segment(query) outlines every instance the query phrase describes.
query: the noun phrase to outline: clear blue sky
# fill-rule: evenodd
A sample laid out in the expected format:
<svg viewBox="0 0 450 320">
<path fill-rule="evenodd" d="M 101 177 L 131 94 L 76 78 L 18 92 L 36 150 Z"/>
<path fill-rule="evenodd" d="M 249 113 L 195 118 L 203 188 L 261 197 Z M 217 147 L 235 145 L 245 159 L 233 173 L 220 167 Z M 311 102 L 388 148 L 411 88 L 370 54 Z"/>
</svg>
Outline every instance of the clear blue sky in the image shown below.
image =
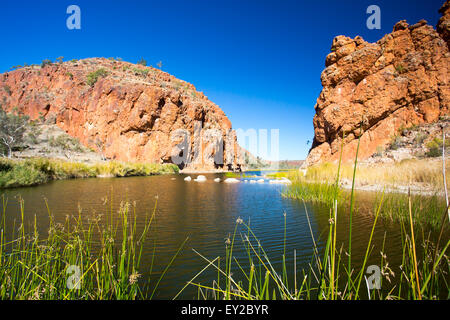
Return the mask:
<svg viewBox="0 0 450 320">
<path fill-rule="evenodd" d="M 217 0 L 150 1 L 120 1 L 42 0 L 38 1 L 2 0 L 0 4 L 0 26 L 2 33 L 0 56 L 0 71 L 4 72 L 14 65 L 39 63 L 43 60 L 64 56 L 65 60 L 93 57 L 121 57 L 124 61 L 136 62 L 142 57 L 155 66 L 161 59 L 163 70 L 192 83 L 223 109 L 232 122 L 234 128 L 280 129 L 280 159 L 304 159 L 308 151 L 307 140 L 312 140 L 314 105 L 321 90 L 320 75 L 333 38 L 341 34 L 353 37 L 360 34 L 367 41 L 374 42 L 390 31 L 397 20 L 406 19 L 411 25 L 423 18 L 435 27 L 440 16 L 437 11 L 445 0 L 414 1 L 410 0 L 382 1 L 374 0 L 313 1 Z M 81 30 L 67 30 L 66 25 L 66 9 L 71 3 L 81 7 Z M 381 30 L 366 29 L 366 8 L 373 3 L 381 8 Z"/>
</svg>

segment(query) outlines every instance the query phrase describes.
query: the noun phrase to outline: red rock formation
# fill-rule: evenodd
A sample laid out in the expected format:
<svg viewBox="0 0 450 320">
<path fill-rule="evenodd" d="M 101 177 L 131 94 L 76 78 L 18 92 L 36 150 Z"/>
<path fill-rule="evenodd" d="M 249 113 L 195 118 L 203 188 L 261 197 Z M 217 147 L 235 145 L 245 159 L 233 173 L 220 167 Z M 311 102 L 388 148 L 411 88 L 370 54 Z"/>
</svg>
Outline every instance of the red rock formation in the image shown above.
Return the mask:
<svg viewBox="0 0 450 320">
<path fill-rule="evenodd" d="M 447 42 L 447 45 L 450 49 L 450 1 L 447 0 L 444 4 L 440 9 L 439 11 L 442 15 L 442 16 L 439 21 L 437 26 L 437 30 L 443 39 Z"/>
<path fill-rule="evenodd" d="M 172 155 L 182 137 L 173 135 L 179 128 L 191 136 L 187 148 L 192 161 L 186 167 L 193 170 L 226 169 L 237 169 L 241 163 L 240 154 L 234 151 L 239 149 L 230 121 L 219 107 L 210 101 L 192 85 L 157 69 L 103 58 L 93 58 L 84 60 L 50 64 L 43 67 L 36 66 L 26 67 L 0 75 L 0 103 L 9 111 L 16 107 L 23 113 L 29 115 L 33 120 L 43 116 L 47 121 L 53 121 L 70 135 L 76 137 L 85 145 L 101 152 L 108 158 L 125 161 L 172 162 Z M 203 133 L 208 129 L 215 129 L 219 134 L 221 140 L 213 143 L 209 155 L 202 152 L 196 153 L 201 145 L 204 149 L 209 145 L 206 139 L 198 140 L 199 136 L 194 139 L 196 128 Z M 99 78 L 92 86 L 87 84 L 88 74 L 100 69 L 107 70 L 107 75 Z M 219 152 L 224 145 L 223 156 Z"/>
<path fill-rule="evenodd" d="M 326 58 L 326 67 L 321 76 L 323 88 L 315 106 L 316 113 L 313 120 L 315 131 L 314 142 L 304 165 L 310 165 L 325 161 L 336 161 L 339 157 L 343 134 L 344 139 L 343 161 L 354 160 L 358 138 L 361 134 L 360 152 L 358 156 L 362 159 L 368 158 L 377 151 L 377 147 L 386 146 L 398 132 L 400 128 L 415 124 L 435 122 L 441 116 L 449 114 L 450 94 L 449 78 L 450 58 L 449 48 L 450 0 L 440 10 L 443 16 L 438 25 L 438 32 L 424 20 L 410 26 L 403 20 L 395 25 L 392 33 L 386 35 L 376 43 L 368 43 L 358 36 L 353 39 L 343 36 L 337 36 L 333 41 L 331 52 Z"/>
</svg>

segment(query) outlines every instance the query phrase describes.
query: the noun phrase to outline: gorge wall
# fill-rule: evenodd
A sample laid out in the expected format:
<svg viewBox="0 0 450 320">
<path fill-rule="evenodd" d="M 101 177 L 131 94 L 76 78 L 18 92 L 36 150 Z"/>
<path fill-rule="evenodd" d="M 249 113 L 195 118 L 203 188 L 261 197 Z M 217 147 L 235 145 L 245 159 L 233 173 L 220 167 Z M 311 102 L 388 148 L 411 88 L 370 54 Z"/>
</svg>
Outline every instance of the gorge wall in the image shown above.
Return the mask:
<svg viewBox="0 0 450 320">
<path fill-rule="evenodd" d="M 337 36 L 333 41 L 330 54 L 326 57 L 325 68 L 321 75 L 323 89 L 318 98 L 315 106 L 314 127 L 314 140 L 305 164 L 307 166 L 326 161 L 335 161 L 339 159 L 341 145 L 344 141 L 343 161 L 354 160 L 359 136 L 360 140 L 359 158 L 364 159 L 369 157 L 377 151 L 377 147 L 383 147 L 390 143 L 399 130 L 416 124 L 436 122 L 441 117 L 449 115 L 450 93 L 449 79 L 450 65 L 450 1 L 447 0 L 439 11 L 443 15 L 435 29 L 424 20 L 410 26 L 404 19 L 395 25 L 392 32 L 375 43 L 368 43 L 358 36 L 353 39 L 345 36 Z"/>
<path fill-rule="evenodd" d="M 174 150 L 178 156 L 190 160 L 181 162 L 180 167 L 195 170 L 212 170 L 216 169 L 233 170 L 239 169 L 241 164 L 240 148 L 230 122 L 222 110 L 191 84 L 176 78 L 158 69 L 141 65 L 137 65 L 115 59 L 93 58 L 87 59 L 22 67 L 0 75 L 0 103 L 7 112 L 15 109 L 33 119 L 40 119 L 48 123 L 55 123 L 70 135 L 79 139 L 82 144 L 103 154 L 106 158 L 124 161 L 140 161 L 156 163 L 172 163 Z M 180 148 L 175 147 L 184 141 L 186 146 Z M 211 132 L 216 136 L 208 140 L 207 135 L 212 136 Z M 201 152 L 208 148 L 208 152 Z"/>
</svg>

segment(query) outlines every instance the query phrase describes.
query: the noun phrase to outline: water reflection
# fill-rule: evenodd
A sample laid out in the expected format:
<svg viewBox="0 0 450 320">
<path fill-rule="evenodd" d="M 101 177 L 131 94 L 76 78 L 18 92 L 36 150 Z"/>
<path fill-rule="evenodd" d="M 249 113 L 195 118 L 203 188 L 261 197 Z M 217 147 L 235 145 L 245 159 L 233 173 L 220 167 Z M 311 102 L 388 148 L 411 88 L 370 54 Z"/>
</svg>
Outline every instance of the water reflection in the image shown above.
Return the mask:
<svg viewBox="0 0 450 320">
<path fill-rule="evenodd" d="M 151 279 L 157 279 L 183 241 L 189 236 L 188 242 L 164 278 L 155 296 L 161 299 L 171 299 L 181 287 L 207 264 L 193 252 L 193 248 L 209 259 L 225 255 L 225 240 L 234 230 L 236 219 L 240 217 L 249 224 L 274 264 L 279 267 L 283 252 L 285 226 L 284 215 L 286 213 L 286 247 L 288 271 L 292 275 L 294 250 L 296 250 L 297 270 L 308 268 L 313 251 L 311 234 L 306 217 L 305 206 L 309 214 L 313 235 L 320 247 L 324 246 L 321 236 L 328 228 L 329 209 L 319 205 L 305 204 L 299 201 L 282 198 L 279 194 L 285 186 L 267 183 L 261 184 L 240 183 L 236 184 L 217 183 L 212 180 L 222 175 L 208 174 L 206 183 L 184 182 L 184 176 L 163 176 L 55 181 L 42 186 L 8 190 L 3 192 L 9 199 L 7 214 L 8 225 L 12 225 L 14 220 L 19 218 L 18 203 L 14 199 L 20 195 L 25 201 L 25 214 L 30 224 L 34 219 L 35 214 L 39 225 L 39 232 L 46 233 L 48 214 L 44 200 L 45 198 L 56 221 L 63 222 L 67 215 L 76 214 L 81 207 L 83 217 L 90 217 L 100 213 L 109 214 L 109 206 L 113 203 L 112 212 L 116 215 L 121 201 L 129 201 L 135 203 L 136 207 L 138 229 L 143 226 L 146 214 L 151 213 L 157 200 L 156 224 L 151 236 L 146 243 L 141 272 L 144 276 L 152 261 L 153 246 L 156 245 L 156 256 Z M 401 253 L 399 230 L 389 223 L 381 223 L 374 234 L 374 256 L 369 263 L 379 263 L 379 252 L 386 234 L 386 249 L 391 265 L 400 261 L 394 261 Z M 368 214 L 359 214 L 354 217 L 353 238 L 354 265 L 361 262 L 372 225 L 372 216 Z M 338 220 L 338 241 L 343 242 L 347 239 L 348 216 L 343 208 Z M 242 246 L 238 245 L 233 253 L 245 266 L 246 256 Z M 202 283 L 210 285 L 216 274 L 211 271 L 199 279 Z M 196 298 L 196 292 L 193 288 L 184 293 L 183 298 Z"/>
</svg>

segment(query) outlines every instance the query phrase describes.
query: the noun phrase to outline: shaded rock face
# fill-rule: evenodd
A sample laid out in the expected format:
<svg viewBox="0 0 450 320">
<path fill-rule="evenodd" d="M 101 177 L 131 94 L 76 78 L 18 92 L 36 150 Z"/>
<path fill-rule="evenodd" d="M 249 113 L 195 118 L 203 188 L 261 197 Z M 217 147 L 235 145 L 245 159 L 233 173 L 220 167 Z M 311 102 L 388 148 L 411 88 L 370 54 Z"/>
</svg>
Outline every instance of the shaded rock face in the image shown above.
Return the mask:
<svg viewBox="0 0 450 320">
<path fill-rule="evenodd" d="M 450 1 L 447 0 L 444 4 L 440 9 L 439 11 L 442 15 L 442 16 L 439 21 L 437 26 L 437 30 L 442 37 L 446 42 L 450 50 Z"/>
<path fill-rule="evenodd" d="M 343 156 L 344 161 L 354 160 L 357 146 L 357 138 L 361 136 L 359 158 L 366 159 L 375 153 L 378 147 L 385 147 L 398 132 L 400 128 L 405 128 L 415 124 L 434 122 L 442 116 L 449 114 L 450 93 L 449 78 L 450 59 L 449 46 L 450 0 L 440 10 L 443 16 L 439 23 L 437 31 L 424 20 L 410 26 L 404 21 L 397 22 L 392 33 L 386 35 L 376 43 L 368 43 L 358 36 L 353 39 L 343 36 L 337 36 L 333 41 L 331 52 L 326 58 L 326 67 L 321 76 L 323 88 L 315 106 L 316 113 L 313 121 L 315 132 L 313 144 L 305 163 L 306 166 L 321 162 L 338 160 L 342 143 L 344 143 Z"/>
<path fill-rule="evenodd" d="M 194 86 L 157 69 L 104 58 L 93 58 L 84 60 L 50 64 L 43 67 L 36 66 L 26 67 L 0 75 L 0 103 L 8 112 L 15 108 L 34 119 L 44 120 L 48 123 L 55 123 L 70 135 L 79 139 L 84 145 L 102 153 L 106 158 L 124 161 L 140 161 L 158 163 L 174 163 L 174 157 L 183 161 L 177 165 L 195 170 L 211 170 L 215 169 L 234 170 L 240 167 L 241 161 L 236 137 L 229 120 L 221 109 L 200 92 L 197 92 Z M 103 68 L 107 73 L 105 77 L 100 76 L 94 84 L 88 85 L 87 81 L 89 74 Z"/>
</svg>

